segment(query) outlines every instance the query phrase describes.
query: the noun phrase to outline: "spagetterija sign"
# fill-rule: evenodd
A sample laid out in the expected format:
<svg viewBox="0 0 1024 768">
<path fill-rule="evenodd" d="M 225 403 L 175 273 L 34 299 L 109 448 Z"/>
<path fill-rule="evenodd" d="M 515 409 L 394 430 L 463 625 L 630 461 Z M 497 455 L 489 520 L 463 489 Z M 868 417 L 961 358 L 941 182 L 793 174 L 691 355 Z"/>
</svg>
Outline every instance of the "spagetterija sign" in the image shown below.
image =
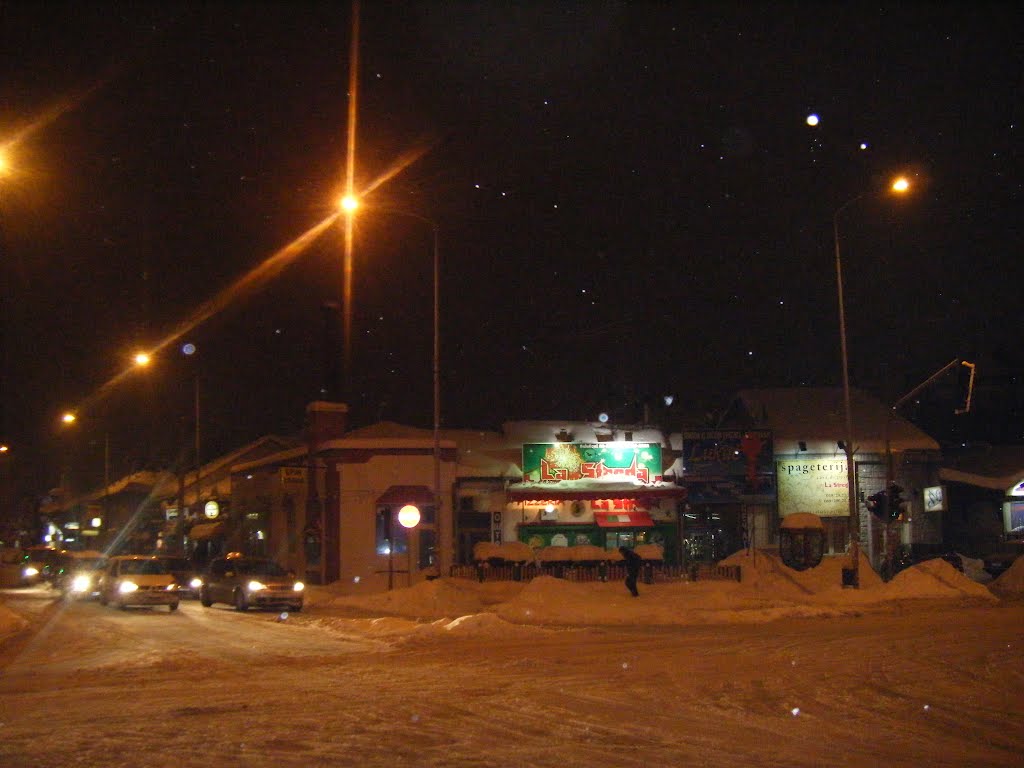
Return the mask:
<svg viewBox="0 0 1024 768">
<path fill-rule="evenodd" d="M 847 516 L 849 512 L 847 465 L 844 457 L 832 459 L 786 459 L 777 461 L 778 504 L 780 517 L 800 512 L 811 513 L 820 517 L 837 516 Z"/>
</svg>

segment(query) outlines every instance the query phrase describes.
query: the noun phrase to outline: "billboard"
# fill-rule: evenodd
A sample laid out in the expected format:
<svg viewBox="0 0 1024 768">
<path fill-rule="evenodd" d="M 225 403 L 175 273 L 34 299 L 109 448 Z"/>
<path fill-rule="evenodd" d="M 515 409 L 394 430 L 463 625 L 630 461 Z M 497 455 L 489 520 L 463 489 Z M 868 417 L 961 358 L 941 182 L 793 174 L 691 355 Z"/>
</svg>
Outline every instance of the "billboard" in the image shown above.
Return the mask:
<svg viewBox="0 0 1024 768">
<path fill-rule="evenodd" d="M 778 507 L 780 517 L 800 512 L 812 513 L 821 517 L 849 516 L 847 464 L 845 457 L 832 459 L 784 459 L 777 462 Z"/>
<path fill-rule="evenodd" d="M 588 481 L 597 479 L 619 477 L 644 483 L 661 482 L 663 469 L 660 445 L 645 443 L 548 443 L 542 444 L 523 444 L 523 482 Z"/>
</svg>

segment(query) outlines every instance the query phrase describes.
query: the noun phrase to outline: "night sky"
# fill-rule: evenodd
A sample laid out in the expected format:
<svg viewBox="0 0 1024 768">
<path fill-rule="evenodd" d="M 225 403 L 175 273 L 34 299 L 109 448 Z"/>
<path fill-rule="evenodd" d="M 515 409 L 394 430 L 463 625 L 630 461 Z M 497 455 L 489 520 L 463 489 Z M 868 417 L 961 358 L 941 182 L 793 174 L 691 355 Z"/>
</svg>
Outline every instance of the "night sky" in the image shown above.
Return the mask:
<svg viewBox="0 0 1024 768">
<path fill-rule="evenodd" d="M 839 220 L 852 383 L 892 402 L 958 356 L 979 362 L 979 380 L 992 388 L 987 417 L 952 424 L 956 377 L 929 388 L 932 418 L 955 435 L 1002 442 L 1024 440 L 1023 411 L 1004 394 L 1021 375 L 1022 20 L 1016 3 L 362 3 L 356 189 L 371 190 L 355 222 L 352 369 L 341 372 L 342 222 L 286 265 L 180 336 L 173 335 L 205 305 L 284 246 L 333 214 L 344 187 L 351 14 L 348 3 L 11 3 L 0 4 L 0 139 L 11 171 L 0 179 L 0 242 L 5 300 L 2 437 L 17 453 L 16 471 L 47 488 L 69 464 L 101 481 L 103 438 L 109 437 L 113 473 L 188 461 L 195 376 L 199 376 L 203 453 L 209 458 L 267 434 L 296 434 L 309 400 L 345 398 L 356 426 L 383 418 L 426 427 L 431 423 L 432 238 L 424 216 L 440 228 L 442 421 L 447 426 L 493 428 L 510 419 L 640 419 L 643 405 L 670 430 L 722 409 L 740 388 L 841 384 L 832 217 L 848 200 Z M 171 338 L 151 368 L 117 379 L 133 351 Z M 897 201 L 880 193 L 894 172 L 911 173 L 913 193 Z M 67 407 L 80 410 L 73 435 L 57 424 Z"/>
</svg>

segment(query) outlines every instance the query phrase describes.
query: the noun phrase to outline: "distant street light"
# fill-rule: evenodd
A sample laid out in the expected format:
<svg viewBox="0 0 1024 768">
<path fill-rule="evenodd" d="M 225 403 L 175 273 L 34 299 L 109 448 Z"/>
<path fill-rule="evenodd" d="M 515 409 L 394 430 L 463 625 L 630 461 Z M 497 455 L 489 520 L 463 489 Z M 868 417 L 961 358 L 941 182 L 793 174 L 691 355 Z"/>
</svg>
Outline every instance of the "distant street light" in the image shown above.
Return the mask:
<svg viewBox="0 0 1024 768">
<path fill-rule="evenodd" d="M 833 226 L 841 353 L 842 376 L 845 422 L 845 436 L 844 447 L 847 464 L 849 523 L 851 566 L 850 586 L 859 587 L 860 517 L 856 488 L 856 471 L 854 461 L 853 422 L 849 378 L 848 352 L 841 255 L 840 248 L 839 223 L 840 214 L 848 207 L 864 197 L 863 193 L 848 200 L 837 209 L 833 216 Z M 894 180 L 890 186 L 891 191 L 902 194 L 909 190 L 910 184 L 906 177 L 901 176 Z"/>
<path fill-rule="evenodd" d="M 133 359 L 136 365 L 140 367 L 144 367 L 149 365 L 151 361 L 151 356 L 147 353 L 143 352 L 139 352 L 134 355 Z"/>
</svg>

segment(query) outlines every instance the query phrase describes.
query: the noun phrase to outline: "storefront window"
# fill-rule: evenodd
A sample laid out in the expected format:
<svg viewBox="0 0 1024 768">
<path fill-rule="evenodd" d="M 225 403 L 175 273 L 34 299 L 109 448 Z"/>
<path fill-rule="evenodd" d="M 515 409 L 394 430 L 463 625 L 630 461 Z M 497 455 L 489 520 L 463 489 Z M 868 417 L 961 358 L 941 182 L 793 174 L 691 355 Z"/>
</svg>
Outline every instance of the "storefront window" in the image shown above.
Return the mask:
<svg viewBox="0 0 1024 768">
<path fill-rule="evenodd" d="M 376 530 L 376 543 L 375 550 L 379 555 L 396 554 L 405 554 L 408 550 L 407 530 L 397 521 L 397 509 L 390 507 L 382 507 L 377 511 Z"/>
<path fill-rule="evenodd" d="M 426 570 L 436 564 L 436 532 L 432 529 L 424 529 L 420 531 L 418 568 L 421 570 Z"/>
</svg>

